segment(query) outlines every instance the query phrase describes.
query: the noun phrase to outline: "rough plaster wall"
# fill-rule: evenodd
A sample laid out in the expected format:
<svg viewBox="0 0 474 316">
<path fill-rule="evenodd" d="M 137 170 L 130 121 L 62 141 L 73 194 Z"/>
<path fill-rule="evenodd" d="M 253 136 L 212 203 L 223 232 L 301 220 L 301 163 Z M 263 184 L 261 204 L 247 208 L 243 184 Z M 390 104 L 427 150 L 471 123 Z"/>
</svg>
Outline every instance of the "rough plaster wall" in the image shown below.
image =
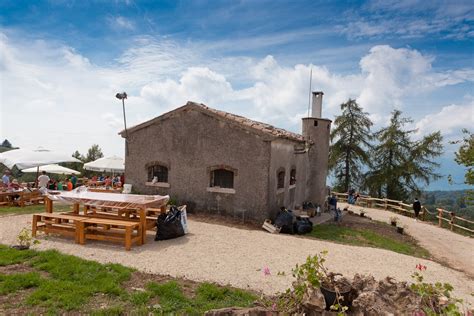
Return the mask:
<svg viewBox="0 0 474 316">
<path fill-rule="evenodd" d="M 303 202 L 307 200 L 306 189 L 307 177 L 309 173 L 309 165 L 308 154 L 295 154 L 294 144 L 296 143 L 285 140 L 274 140 L 271 144 L 271 156 L 269 186 L 269 206 L 274 215 L 278 211 L 279 207 L 284 206 L 290 209 L 294 209 L 295 206 L 301 206 Z M 285 171 L 285 185 L 284 190 L 277 190 L 277 173 L 283 167 Z M 290 189 L 290 172 L 294 166 L 296 169 L 296 187 Z M 293 203 L 291 200 L 292 193 L 294 197 Z"/>
<path fill-rule="evenodd" d="M 267 190 L 268 168 L 270 157 L 270 143 L 258 136 L 229 123 L 221 121 L 200 112 L 190 110 L 179 113 L 174 117 L 169 118 L 130 134 L 130 153 L 126 160 L 126 181 L 131 184 L 139 193 L 156 194 L 168 194 L 182 202 L 191 201 L 196 203 L 196 209 L 240 216 L 245 212 L 245 216 L 257 219 L 265 218 L 267 209 Z M 209 166 L 226 165 L 238 170 L 234 180 L 235 194 L 212 193 L 205 190 L 209 187 L 210 179 Z M 145 165 L 152 161 L 160 161 L 169 167 L 168 180 L 171 188 L 160 188 L 145 186 L 147 179 L 147 172 Z"/>
<path fill-rule="evenodd" d="M 327 192 L 326 187 L 326 181 L 328 173 L 329 141 L 330 129 L 331 121 L 326 119 L 310 118 L 303 118 L 303 134 L 305 138 L 310 139 L 313 143 L 309 150 L 310 170 L 310 175 L 308 179 L 308 199 L 315 203 L 322 205 L 324 205 Z M 315 122 L 317 122 L 317 126 L 315 126 Z"/>
</svg>

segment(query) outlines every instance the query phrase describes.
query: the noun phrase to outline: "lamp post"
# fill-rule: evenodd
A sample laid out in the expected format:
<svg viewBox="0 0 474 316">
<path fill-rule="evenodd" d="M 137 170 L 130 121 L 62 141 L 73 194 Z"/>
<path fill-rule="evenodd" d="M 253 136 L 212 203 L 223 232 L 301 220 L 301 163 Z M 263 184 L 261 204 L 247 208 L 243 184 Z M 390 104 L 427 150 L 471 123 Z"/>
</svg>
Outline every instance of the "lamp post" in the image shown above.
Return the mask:
<svg viewBox="0 0 474 316">
<path fill-rule="evenodd" d="M 123 113 L 125 130 L 125 135 L 126 143 L 125 145 L 126 149 L 126 153 L 128 156 L 128 136 L 126 123 L 125 106 L 124 100 L 127 99 L 127 95 L 126 92 L 121 92 L 123 93 L 118 93 L 116 94 L 116 98 L 122 100 L 123 109 Z"/>
</svg>

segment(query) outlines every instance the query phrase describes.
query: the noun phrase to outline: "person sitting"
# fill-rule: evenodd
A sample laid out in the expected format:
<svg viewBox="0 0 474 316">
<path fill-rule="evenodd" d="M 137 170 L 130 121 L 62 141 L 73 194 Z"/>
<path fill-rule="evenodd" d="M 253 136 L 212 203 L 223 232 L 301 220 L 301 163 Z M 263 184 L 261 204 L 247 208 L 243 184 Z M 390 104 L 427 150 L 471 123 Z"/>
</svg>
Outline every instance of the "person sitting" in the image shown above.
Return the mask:
<svg viewBox="0 0 474 316">
<path fill-rule="evenodd" d="M 17 179 L 12 179 L 14 180 L 10 182 L 8 188 L 12 190 L 19 190 L 21 187 L 18 183 Z"/>
<path fill-rule="evenodd" d="M 100 181 L 104 181 L 105 178 L 104 175 L 101 175 L 98 180 Z"/>
<path fill-rule="evenodd" d="M 58 191 L 62 191 L 63 189 L 63 185 L 62 181 L 58 181 L 57 185 L 57 189 Z"/>
<path fill-rule="evenodd" d="M 108 176 L 107 176 L 104 181 L 105 187 L 108 188 L 112 186 L 112 179 Z"/>
<path fill-rule="evenodd" d="M 73 185 L 71 181 L 71 179 L 67 179 L 67 191 L 72 191 L 73 189 Z"/>
<path fill-rule="evenodd" d="M 48 184 L 48 189 L 51 190 L 56 190 L 56 186 L 55 181 L 54 179 L 50 179 L 49 183 Z"/>
</svg>

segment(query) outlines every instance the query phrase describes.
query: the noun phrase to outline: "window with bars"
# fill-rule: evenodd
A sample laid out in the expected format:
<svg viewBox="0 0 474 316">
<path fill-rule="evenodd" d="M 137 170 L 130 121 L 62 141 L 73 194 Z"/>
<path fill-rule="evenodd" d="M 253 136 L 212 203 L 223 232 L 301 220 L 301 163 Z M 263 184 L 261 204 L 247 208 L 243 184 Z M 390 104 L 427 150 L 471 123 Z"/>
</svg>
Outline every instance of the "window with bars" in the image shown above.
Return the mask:
<svg viewBox="0 0 474 316">
<path fill-rule="evenodd" d="M 281 189 L 284 188 L 285 182 L 285 172 L 284 170 L 277 172 L 277 189 Z"/>
<path fill-rule="evenodd" d="M 157 178 L 157 182 L 163 182 L 167 183 L 168 181 L 168 168 L 164 166 L 160 165 L 153 165 L 148 167 L 148 181 L 152 182 L 155 176 Z"/>
<path fill-rule="evenodd" d="M 290 180 L 289 184 L 291 185 L 295 185 L 296 183 L 296 170 L 297 169 L 293 168 L 290 173 Z"/>
<path fill-rule="evenodd" d="M 211 171 L 210 187 L 230 188 L 234 188 L 234 172 L 229 170 L 223 169 L 218 169 Z"/>
</svg>

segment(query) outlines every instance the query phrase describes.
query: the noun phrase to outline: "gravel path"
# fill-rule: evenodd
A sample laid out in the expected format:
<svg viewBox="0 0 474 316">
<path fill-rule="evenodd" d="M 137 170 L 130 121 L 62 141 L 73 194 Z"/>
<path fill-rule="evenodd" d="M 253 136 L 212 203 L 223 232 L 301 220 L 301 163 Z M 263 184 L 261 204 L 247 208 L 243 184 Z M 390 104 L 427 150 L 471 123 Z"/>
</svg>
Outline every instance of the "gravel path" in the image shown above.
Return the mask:
<svg viewBox="0 0 474 316">
<path fill-rule="evenodd" d="M 362 209 L 372 218 L 379 221 L 388 222 L 390 217 L 397 216 L 401 224 L 407 226 L 406 230 L 412 236 L 419 241 L 419 244 L 430 252 L 438 261 L 447 263 L 449 266 L 466 273 L 470 278 L 474 279 L 474 238 L 469 237 L 454 233 L 447 229 L 443 229 L 433 224 L 419 221 L 415 222 L 414 219 L 402 215 L 398 215 L 388 211 L 351 205 L 344 203 L 339 203 L 341 208 L 347 207 L 351 210 L 358 212 Z"/>
<path fill-rule="evenodd" d="M 351 277 L 354 273 L 371 274 L 380 280 L 388 275 L 400 281 L 411 281 L 410 276 L 416 264 L 421 263 L 427 266 L 426 279 L 429 282 L 441 281 L 450 283 L 454 286 L 456 295 L 474 303 L 469 294 L 474 292 L 474 284 L 468 280 L 462 272 L 458 272 L 431 261 L 416 258 L 380 249 L 350 246 L 286 235 L 273 235 L 262 231 L 246 230 L 189 220 L 190 234 L 178 239 L 168 241 L 154 242 L 152 233 L 148 234 L 148 243 L 140 247 L 135 247 L 130 251 L 125 251 L 123 247 L 115 244 L 90 241 L 84 246 L 74 244 L 72 240 L 58 237 L 51 237 L 41 242 L 37 249 L 57 249 L 62 252 L 101 262 L 113 262 L 136 268 L 145 272 L 182 277 L 197 281 L 209 281 L 271 293 L 284 290 L 291 285 L 291 269 L 298 263 L 302 263 L 308 255 L 315 254 L 323 250 L 329 250 L 327 265 L 332 271 L 339 272 Z M 17 235 L 22 228 L 31 226 L 32 215 L 0 216 L 0 244 L 13 244 Z M 266 278 L 260 270 L 265 267 L 269 267 L 272 274 Z M 277 276 L 278 271 L 284 271 L 286 276 Z"/>
</svg>

